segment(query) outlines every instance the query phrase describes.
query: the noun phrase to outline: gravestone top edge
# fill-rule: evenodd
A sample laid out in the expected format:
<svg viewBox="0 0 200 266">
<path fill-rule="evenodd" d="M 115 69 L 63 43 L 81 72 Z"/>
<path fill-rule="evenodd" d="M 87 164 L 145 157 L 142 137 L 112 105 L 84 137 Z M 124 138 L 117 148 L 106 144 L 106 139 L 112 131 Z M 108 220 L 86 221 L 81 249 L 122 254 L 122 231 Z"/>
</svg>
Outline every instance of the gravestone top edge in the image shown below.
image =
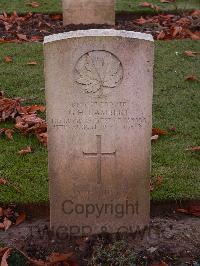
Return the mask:
<svg viewBox="0 0 200 266">
<path fill-rule="evenodd" d="M 154 42 L 153 36 L 150 34 L 143 33 L 139 32 L 129 31 L 122 30 L 108 29 L 92 29 L 88 30 L 80 30 L 67 32 L 56 34 L 50 35 L 45 37 L 44 40 L 43 44 L 51 43 L 52 42 L 64 40 L 73 38 L 90 37 L 117 37 L 128 38 L 137 39 Z"/>
</svg>

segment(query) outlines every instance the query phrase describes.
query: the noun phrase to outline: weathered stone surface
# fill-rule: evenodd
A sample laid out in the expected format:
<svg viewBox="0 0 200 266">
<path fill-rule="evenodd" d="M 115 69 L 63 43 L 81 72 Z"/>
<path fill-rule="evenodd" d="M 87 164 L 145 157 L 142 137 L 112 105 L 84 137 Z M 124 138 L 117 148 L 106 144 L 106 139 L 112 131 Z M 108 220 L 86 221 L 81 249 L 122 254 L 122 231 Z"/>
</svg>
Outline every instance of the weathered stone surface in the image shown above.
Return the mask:
<svg viewBox="0 0 200 266">
<path fill-rule="evenodd" d="M 153 77 L 153 54 L 154 48 L 152 36 L 139 33 L 111 30 L 87 30 L 54 35 L 45 38 L 44 46 L 45 56 L 45 72 L 48 124 L 49 142 L 49 170 L 50 184 L 51 226 L 56 230 L 62 226 L 66 226 L 65 231 L 77 234 L 85 233 L 91 234 L 100 233 L 105 230 L 112 233 L 120 231 L 131 232 L 145 227 L 149 222 L 150 205 L 149 188 L 151 144 L 152 113 Z"/>
<path fill-rule="evenodd" d="M 103 24 L 114 25 L 115 23 L 115 0 L 62 0 L 63 2 L 63 21 L 64 25 L 73 24 Z"/>
</svg>

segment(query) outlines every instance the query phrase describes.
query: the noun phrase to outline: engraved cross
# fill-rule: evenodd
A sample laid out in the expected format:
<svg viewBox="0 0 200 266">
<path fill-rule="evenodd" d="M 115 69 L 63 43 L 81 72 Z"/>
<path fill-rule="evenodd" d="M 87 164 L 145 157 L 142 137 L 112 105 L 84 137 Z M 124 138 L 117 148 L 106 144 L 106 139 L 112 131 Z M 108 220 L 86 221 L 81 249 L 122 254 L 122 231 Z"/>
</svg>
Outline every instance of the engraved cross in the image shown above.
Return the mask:
<svg viewBox="0 0 200 266">
<path fill-rule="evenodd" d="M 97 152 L 95 153 L 87 153 L 83 152 L 84 155 L 88 156 L 97 157 L 97 184 L 101 184 L 102 174 L 101 172 L 102 168 L 102 156 L 114 156 L 116 155 L 116 151 L 108 153 L 103 153 L 102 150 L 101 135 L 97 135 L 96 138 L 97 136 Z"/>
</svg>

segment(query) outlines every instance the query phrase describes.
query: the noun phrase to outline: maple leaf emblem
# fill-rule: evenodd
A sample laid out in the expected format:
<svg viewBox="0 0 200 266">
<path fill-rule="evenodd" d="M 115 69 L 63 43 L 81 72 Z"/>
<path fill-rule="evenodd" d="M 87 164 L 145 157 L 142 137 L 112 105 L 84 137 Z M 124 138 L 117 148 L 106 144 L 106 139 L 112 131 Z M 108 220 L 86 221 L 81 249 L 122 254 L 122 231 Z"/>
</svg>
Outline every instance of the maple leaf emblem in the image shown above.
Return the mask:
<svg viewBox="0 0 200 266">
<path fill-rule="evenodd" d="M 93 94 L 98 97 L 100 97 L 109 93 L 110 89 L 115 88 L 121 81 L 123 77 L 123 70 L 122 65 L 118 58 L 109 52 L 103 51 L 93 51 L 89 52 L 81 57 L 76 66 L 75 73 L 76 71 L 76 82 L 82 86 L 85 92 L 89 94 Z"/>
</svg>

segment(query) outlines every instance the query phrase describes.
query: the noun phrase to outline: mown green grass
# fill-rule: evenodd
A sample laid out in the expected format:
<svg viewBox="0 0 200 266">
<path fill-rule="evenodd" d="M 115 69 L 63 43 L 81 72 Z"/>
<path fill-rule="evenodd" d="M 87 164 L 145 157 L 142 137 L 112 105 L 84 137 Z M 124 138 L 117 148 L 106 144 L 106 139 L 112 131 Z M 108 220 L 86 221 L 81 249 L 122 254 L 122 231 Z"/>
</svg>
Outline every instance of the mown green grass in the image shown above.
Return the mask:
<svg viewBox="0 0 200 266">
<path fill-rule="evenodd" d="M 35 8 L 31 7 L 30 3 L 35 1 L 21 0 L 1 0 L 0 3 L 0 12 L 1 14 L 4 10 L 5 11 L 9 13 L 13 12 L 15 10 L 20 13 L 31 12 L 55 13 L 62 12 L 62 1 L 56 0 L 37 0 L 36 2 L 40 4 L 40 6 Z M 161 9 L 163 11 L 176 11 L 176 9 L 187 10 L 196 9 L 200 8 L 200 4 L 199 0 L 176 0 L 176 4 L 170 3 L 162 3 L 158 0 L 151 0 L 146 2 L 149 2 L 158 5 Z M 141 0 L 117 0 L 116 3 L 116 11 L 119 12 L 123 11 L 144 13 L 145 12 L 151 12 L 152 14 L 152 9 L 148 8 L 144 8 L 139 5 L 144 2 L 146 1 Z"/>
<path fill-rule="evenodd" d="M 185 41 L 155 42 L 155 77 L 153 111 L 153 121 L 154 127 L 159 127 L 166 130 L 172 127 L 176 128 L 175 132 L 169 131 L 168 135 L 162 137 L 152 145 L 152 174 L 154 177 L 159 176 L 163 176 L 163 182 L 160 186 L 155 188 L 152 194 L 152 200 L 187 199 L 194 199 L 200 198 L 200 154 L 198 153 L 185 151 L 188 147 L 200 145 L 200 134 L 199 130 L 200 120 L 200 110 L 199 106 L 200 98 L 200 82 L 185 81 L 185 77 L 192 74 L 200 78 L 200 56 L 194 57 L 187 57 L 182 53 L 186 50 L 190 50 L 199 51 L 199 41 L 183 40 Z M 14 141 L 10 141 L 3 137 L 0 137 L 0 176 L 7 178 L 14 187 L 18 187 L 20 192 L 11 186 L 0 186 L 0 203 L 7 203 L 13 202 L 18 203 L 39 203 L 48 201 L 47 150 L 39 144 L 37 140 L 34 136 L 27 137 L 14 133 Z M 43 56 L 41 44 L 2 44 L 0 51 L 0 90 L 4 90 L 9 97 L 21 97 L 29 99 L 29 104 L 34 103 L 44 103 L 44 99 Z M 21 148 L 32 145 L 34 152 L 25 156 L 19 156 L 18 152 Z M 3 58 L 8 55 L 13 57 L 13 63 L 5 63 Z M 31 61 L 37 61 L 37 66 L 29 66 L 25 64 Z M 1 122 L 0 127 L 12 126 L 12 124 L 2 124 Z"/>
</svg>

